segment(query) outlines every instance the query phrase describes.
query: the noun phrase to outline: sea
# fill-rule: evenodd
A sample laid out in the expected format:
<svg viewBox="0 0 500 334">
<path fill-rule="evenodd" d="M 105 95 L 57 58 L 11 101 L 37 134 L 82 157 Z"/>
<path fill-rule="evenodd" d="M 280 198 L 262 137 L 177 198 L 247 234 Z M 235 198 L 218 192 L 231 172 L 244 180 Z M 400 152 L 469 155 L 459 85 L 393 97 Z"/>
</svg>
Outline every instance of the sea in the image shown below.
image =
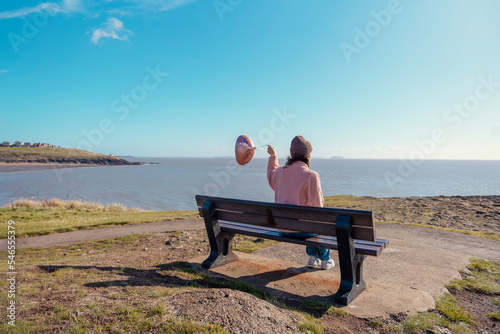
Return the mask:
<svg viewBox="0 0 500 334">
<path fill-rule="evenodd" d="M 83 167 L 58 169 L 53 168 L 43 169 L 34 168 L 26 171 L 9 171 L 4 167 L 0 167 L 0 206 L 4 206 L 13 201 L 22 198 L 39 200 L 53 198 L 90 201 L 107 204 L 122 203 L 128 207 L 149 210 L 191 210 L 196 208 L 195 194 L 273 202 L 274 194 L 267 182 L 266 173 L 267 159 L 256 158 L 243 167 L 236 164 L 234 157 L 218 158 L 126 158 L 130 161 L 148 162 L 148 164 L 128 166 Z M 317 159 L 312 159 L 310 168 L 320 173 L 323 195 L 349 195 L 382 197 L 500 195 L 500 161 L 427 160 L 423 161 L 390 160 L 342 159 Z M 282 158 L 280 164 L 285 162 Z"/>
</svg>

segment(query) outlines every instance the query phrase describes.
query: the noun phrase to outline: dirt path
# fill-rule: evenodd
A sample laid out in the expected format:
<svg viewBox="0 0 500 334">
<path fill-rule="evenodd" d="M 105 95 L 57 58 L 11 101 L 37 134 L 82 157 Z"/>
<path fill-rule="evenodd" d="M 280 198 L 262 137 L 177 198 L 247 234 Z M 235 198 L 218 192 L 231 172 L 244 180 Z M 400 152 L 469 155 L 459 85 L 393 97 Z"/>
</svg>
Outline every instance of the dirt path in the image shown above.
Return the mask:
<svg viewBox="0 0 500 334">
<path fill-rule="evenodd" d="M 69 232 L 52 234 L 40 236 L 20 238 L 17 241 L 16 245 L 18 249 L 25 248 L 30 248 L 49 247 L 63 245 L 70 245 L 79 242 L 121 237 L 134 234 L 150 234 L 164 232 L 169 232 L 187 230 L 204 229 L 204 224 L 202 219 L 189 219 L 185 220 L 165 221 L 151 223 L 117 226 L 106 228 L 102 228 L 87 230 L 80 230 Z M 0 242 L 0 250 L 7 250 L 7 240 L 3 238 Z"/>
<path fill-rule="evenodd" d="M 430 228 L 415 226 L 411 226 L 392 224 L 376 224 L 377 230 L 377 234 L 379 238 L 396 239 L 403 241 L 415 243 L 419 246 L 428 250 L 437 249 L 445 250 L 452 253 L 461 254 L 483 258 L 495 262 L 500 262 L 500 242 L 495 240 L 468 235 L 460 233 Z"/>
</svg>

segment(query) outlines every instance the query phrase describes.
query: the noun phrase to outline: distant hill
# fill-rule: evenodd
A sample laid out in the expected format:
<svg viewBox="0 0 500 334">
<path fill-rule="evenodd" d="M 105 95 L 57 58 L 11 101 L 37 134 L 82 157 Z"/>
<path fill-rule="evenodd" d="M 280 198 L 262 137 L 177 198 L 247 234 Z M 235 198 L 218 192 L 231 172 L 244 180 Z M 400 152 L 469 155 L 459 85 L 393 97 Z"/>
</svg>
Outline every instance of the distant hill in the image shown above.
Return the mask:
<svg viewBox="0 0 500 334">
<path fill-rule="evenodd" d="M 130 162 L 121 158 L 111 155 L 105 155 L 82 150 L 65 148 L 55 148 L 49 147 L 41 148 L 19 147 L 0 147 L 0 163 L 53 163 L 76 164 L 118 165 L 137 165 L 142 164 L 137 162 Z"/>
<path fill-rule="evenodd" d="M 346 159 L 344 157 L 338 156 L 334 156 L 330 157 L 330 159 Z"/>
</svg>

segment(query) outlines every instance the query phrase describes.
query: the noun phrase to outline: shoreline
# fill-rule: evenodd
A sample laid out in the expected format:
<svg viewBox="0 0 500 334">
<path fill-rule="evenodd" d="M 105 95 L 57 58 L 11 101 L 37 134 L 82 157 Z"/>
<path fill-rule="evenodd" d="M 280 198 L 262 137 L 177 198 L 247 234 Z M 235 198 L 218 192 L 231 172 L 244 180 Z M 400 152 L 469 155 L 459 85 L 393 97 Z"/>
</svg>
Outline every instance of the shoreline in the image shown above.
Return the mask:
<svg viewBox="0 0 500 334">
<path fill-rule="evenodd" d="M 143 165 L 148 163 L 126 164 L 121 165 L 101 164 L 91 164 L 69 163 L 45 163 L 35 162 L 31 163 L 23 162 L 14 162 L 10 163 L 6 162 L 0 162 L 0 173 L 16 172 L 27 171 L 35 171 L 49 169 L 75 168 L 84 167 L 95 167 L 118 166 Z"/>
<path fill-rule="evenodd" d="M 0 166 L 3 171 L 18 171 L 38 169 L 55 168 L 60 168 L 105 165 L 141 165 L 141 162 L 131 162 L 115 156 L 111 154 L 107 155 L 76 149 L 53 147 L 48 148 L 14 147 L 0 147 Z"/>
</svg>

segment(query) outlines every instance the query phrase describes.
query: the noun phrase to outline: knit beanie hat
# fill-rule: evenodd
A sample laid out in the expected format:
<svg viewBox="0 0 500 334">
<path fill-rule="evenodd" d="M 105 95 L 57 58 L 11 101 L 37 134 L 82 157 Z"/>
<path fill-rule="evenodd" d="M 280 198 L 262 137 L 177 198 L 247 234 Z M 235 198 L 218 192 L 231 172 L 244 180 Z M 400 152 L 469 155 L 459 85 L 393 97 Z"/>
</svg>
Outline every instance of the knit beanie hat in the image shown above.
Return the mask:
<svg viewBox="0 0 500 334">
<path fill-rule="evenodd" d="M 294 137 L 291 143 L 290 152 L 291 158 L 294 159 L 304 157 L 309 157 L 311 153 L 313 150 L 311 143 L 307 141 L 304 137 L 300 136 L 295 136 L 297 137 Z"/>
</svg>

